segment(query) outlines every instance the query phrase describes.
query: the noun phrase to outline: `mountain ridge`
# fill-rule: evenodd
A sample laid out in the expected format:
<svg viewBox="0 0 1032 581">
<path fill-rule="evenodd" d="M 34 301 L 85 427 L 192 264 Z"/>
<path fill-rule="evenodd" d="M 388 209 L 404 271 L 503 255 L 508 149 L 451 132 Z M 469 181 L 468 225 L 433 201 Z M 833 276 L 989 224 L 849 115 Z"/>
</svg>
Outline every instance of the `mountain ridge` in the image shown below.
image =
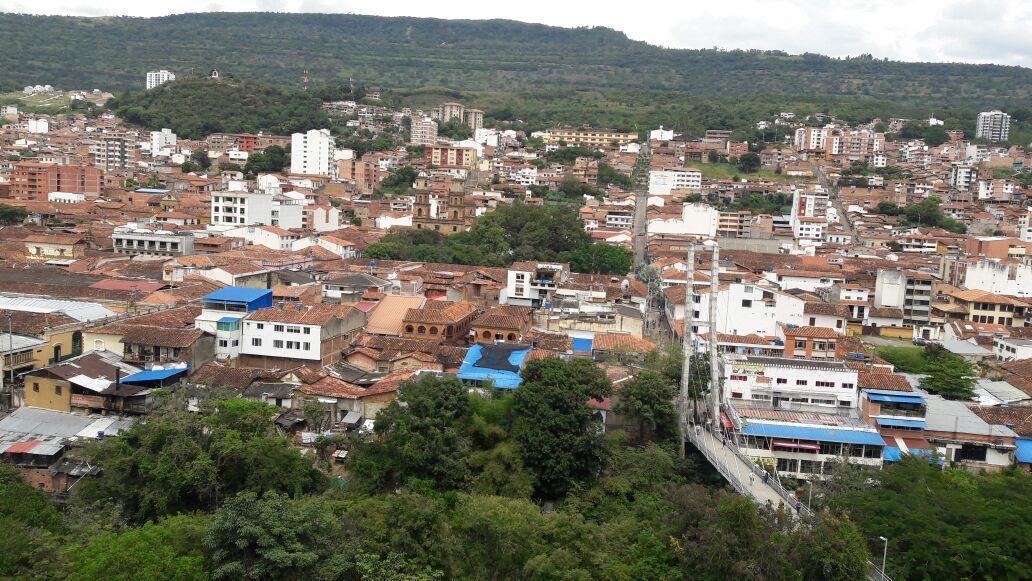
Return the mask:
<svg viewBox="0 0 1032 581">
<path fill-rule="evenodd" d="M 875 59 L 868 56 L 837 58 L 809 53 L 794 55 L 779 51 L 664 48 L 627 37 L 623 32 L 604 27 L 565 28 L 510 20 L 461 20 L 333 14 L 232 13 L 220 12 L 151 17 L 61 17 L 0 13 L 0 29 L 7 45 L 0 55 L 0 78 L 7 89 L 44 82 L 67 88 L 97 88 L 141 91 L 145 72 L 163 67 L 181 73 L 214 68 L 298 88 L 302 73 L 307 68 L 313 83 L 334 83 L 354 78 L 369 86 L 408 88 L 442 86 L 464 91 L 517 91 L 552 88 L 613 89 L 646 89 L 722 98 L 752 94 L 875 97 L 914 104 L 1000 107 L 1032 101 L 1032 69 L 1011 65 L 906 62 Z"/>
</svg>

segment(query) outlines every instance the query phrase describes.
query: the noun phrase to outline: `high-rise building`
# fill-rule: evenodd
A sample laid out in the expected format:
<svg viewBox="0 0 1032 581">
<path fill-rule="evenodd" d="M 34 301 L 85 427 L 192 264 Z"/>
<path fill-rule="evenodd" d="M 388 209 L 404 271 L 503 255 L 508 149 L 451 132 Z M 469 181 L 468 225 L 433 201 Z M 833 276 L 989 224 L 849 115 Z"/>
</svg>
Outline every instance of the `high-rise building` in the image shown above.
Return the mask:
<svg viewBox="0 0 1032 581">
<path fill-rule="evenodd" d="M 109 134 L 100 136 L 95 143 L 91 145 L 90 152 L 94 158 L 94 165 L 108 172 L 125 169 L 130 165 L 133 150 L 127 137 L 123 134 Z"/>
<path fill-rule="evenodd" d="M 412 145 L 432 146 L 436 144 L 437 136 L 437 123 L 431 118 L 418 115 L 412 118 L 410 132 L 410 139 L 409 143 Z"/>
<path fill-rule="evenodd" d="M 454 118 L 464 122 L 465 110 L 464 106 L 460 103 L 454 102 L 446 102 L 431 111 L 431 117 L 443 123 L 446 123 Z"/>
<path fill-rule="evenodd" d="M 20 162 L 15 164 L 11 174 L 11 196 L 17 199 L 33 199 L 46 200 L 51 192 L 59 192 L 72 194 L 99 195 L 101 191 L 103 172 L 98 168 L 76 165 L 63 165 L 32 162 Z"/>
<path fill-rule="evenodd" d="M 334 139 L 328 129 L 313 129 L 305 133 L 294 133 L 291 137 L 291 173 L 310 175 L 332 176 L 335 168 L 333 161 Z"/>
<path fill-rule="evenodd" d="M 483 127 L 484 113 L 482 110 L 476 109 L 465 109 L 463 117 L 464 123 L 470 127 L 474 131 Z"/>
<path fill-rule="evenodd" d="M 162 69 L 157 71 L 149 71 L 146 75 L 146 89 L 149 90 L 154 88 L 167 82 L 175 80 L 176 76 L 170 71 Z"/>
<path fill-rule="evenodd" d="M 1007 141 L 1009 137 L 1010 115 L 998 110 L 982 112 L 978 115 L 976 127 L 976 138 L 985 140 L 991 142 L 1000 142 Z"/>
</svg>

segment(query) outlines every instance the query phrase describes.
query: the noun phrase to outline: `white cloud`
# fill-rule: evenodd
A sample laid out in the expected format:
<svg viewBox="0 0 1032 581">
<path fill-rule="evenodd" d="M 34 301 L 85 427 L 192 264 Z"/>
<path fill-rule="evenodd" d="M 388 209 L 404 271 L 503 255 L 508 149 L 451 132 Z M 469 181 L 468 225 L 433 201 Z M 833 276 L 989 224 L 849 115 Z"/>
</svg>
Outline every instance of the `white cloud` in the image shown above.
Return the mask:
<svg viewBox="0 0 1032 581">
<path fill-rule="evenodd" d="M 1032 18 L 1032 3 L 1027 0 L 893 0 L 729 0 L 718 2 L 657 0 L 573 2 L 526 0 L 516 3 L 451 0 L 447 2 L 359 0 L 187 0 L 148 2 L 110 0 L 102 4 L 70 3 L 65 0 L 0 0 L 0 11 L 95 16 L 99 14 L 145 16 L 216 10 L 231 11 L 328 12 L 448 18 L 504 18 L 562 26 L 606 26 L 623 31 L 631 38 L 665 46 L 681 48 L 756 48 L 845 56 L 869 53 L 877 57 L 913 61 L 988 62 L 1032 67 L 1032 37 L 1027 30 Z"/>
</svg>

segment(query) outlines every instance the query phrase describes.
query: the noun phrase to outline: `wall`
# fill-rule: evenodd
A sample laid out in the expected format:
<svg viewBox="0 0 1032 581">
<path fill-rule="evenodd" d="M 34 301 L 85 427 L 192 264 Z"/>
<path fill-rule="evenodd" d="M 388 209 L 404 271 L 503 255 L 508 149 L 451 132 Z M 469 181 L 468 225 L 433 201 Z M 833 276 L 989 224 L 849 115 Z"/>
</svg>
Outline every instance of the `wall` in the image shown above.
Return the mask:
<svg viewBox="0 0 1032 581">
<path fill-rule="evenodd" d="M 71 412 L 71 385 L 64 380 L 48 377 L 29 375 L 25 377 L 24 406 L 35 407 L 65 412 Z M 35 390 L 35 384 L 39 384 L 39 392 Z M 57 388 L 61 389 L 61 394 L 56 394 Z"/>
</svg>

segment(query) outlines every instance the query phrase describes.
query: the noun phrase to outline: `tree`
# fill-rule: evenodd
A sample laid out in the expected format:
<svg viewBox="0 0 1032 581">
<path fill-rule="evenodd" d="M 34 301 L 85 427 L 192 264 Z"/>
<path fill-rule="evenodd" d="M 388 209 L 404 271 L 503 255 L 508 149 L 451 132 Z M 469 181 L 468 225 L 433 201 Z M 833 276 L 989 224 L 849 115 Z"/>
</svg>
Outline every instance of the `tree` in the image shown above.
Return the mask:
<svg viewBox="0 0 1032 581">
<path fill-rule="evenodd" d="M 272 173 L 281 172 L 287 165 L 289 161 L 287 150 L 280 146 L 276 145 L 270 145 L 263 150 L 251 153 L 244 167 L 244 172 L 249 175 L 256 175 L 260 173 Z"/>
<path fill-rule="evenodd" d="M 759 155 L 752 152 L 748 152 L 739 157 L 736 165 L 739 170 L 746 173 L 754 173 L 760 169 L 761 163 Z"/>
<path fill-rule="evenodd" d="M 207 577 L 206 561 L 203 549 L 208 518 L 192 515 L 180 515 L 120 532 L 102 532 L 76 548 L 72 552 L 68 578 L 74 581 L 85 581 L 101 579 L 132 581 L 146 579 L 159 580 L 188 581 Z"/>
<path fill-rule="evenodd" d="M 403 193 L 411 188 L 417 177 L 417 170 L 413 167 L 407 165 L 396 169 L 390 170 L 387 176 L 383 178 L 380 185 L 385 190 L 391 190 L 392 192 Z"/>
<path fill-rule="evenodd" d="M 903 210 L 893 202 L 883 201 L 877 205 L 875 212 L 879 214 L 891 216 L 895 216 L 900 214 Z"/>
<path fill-rule="evenodd" d="M 601 186 L 612 184 L 625 190 L 631 190 L 634 185 L 630 176 L 618 171 L 608 164 L 604 163 L 598 163 L 597 183 Z"/>
<path fill-rule="evenodd" d="M 0 224 L 5 225 L 17 225 L 23 223 L 28 214 L 26 210 L 22 208 L 5 204 L 0 204 Z"/>
<path fill-rule="evenodd" d="M 197 149 L 191 152 L 190 159 L 192 161 L 199 167 L 201 171 L 205 171 L 210 168 L 211 164 L 212 163 L 207 150 L 201 149 Z"/>
<path fill-rule="evenodd" d="M 232 498 L 215 514 L 205 539 L 205 545 L 210 552 L 214 567 L 212 579 L 242 579 L 267 580 L 311 578 L 315 575 L 322 561 L 332 554 L 336 528 L 331 513 L 323 503 L 313 500 L 291 501 L 286 495 L 272 492 L 260 496 L 253 492 L 243 492 Z"/>
<path fill-rule="evenodd" d="M 571 271 L 594 274 L 609 274 L 626 275 L 630 269 L 632 260 L 631 252 L 624 248 L 607 244 L 595 243 L 579 247 L 570 254 L 569 260 Z"/>
<path fill-rule="evenodd" d="M 531 361 L 521 372 L 523 381 L 515 396 L 516 419 L 512 435 L 520 447 L 525 466 L 535 477 L 535 495 L 544 498 L 558 498 L 578 482 L 587 480 L 596 476 L 604 461 L 604 449 L 601 431 L 593 419 L 593 411 L 586 403 L 592 399 L 601 400 L 610 394 L 611 385 L 602 372 L 591 360 L 579 359 L 564 361 L 554 357 Z"/>
<path fill-rule="evenodd" d="M 19 578 L 30 579 L 60 565 L 54 557 L 60 554 L 61 536 L 64 530 L 60 512 L 55 504 L 40 491 L 22 481 L 17 469 L 0 464 L 0 525 L 4 533 L 0 540 L 0 576 L 7 578 Z"/>
<path fill-rule="evenodd" d="M 88 451 L 101 469 L 100 475 L 84 481 L 77 487 L 75 501 L 82 504 L 103 503 L 120 506 L 131 522 L 141 523 L 161 516 L 217 507 L 227 497 L 241 491 L 315 492 L 325 488 L 326 479 L 312 464 L 312 459 L 304 456 L 284 437 L 277 434 L 271 418 L 275 410 L 266 404 L 235 398 L 216 402 L 199 415 L 176 409 L 161 410 L 116 437 L 97 442 Z"/>
<path fill-rule="evenodd" d="M 676 437 L 678 433 L 677 423 L 678 415 L 673 400 L 676 394 L 674 385 L 657 372 L 645 370 L 640 372 L 631 379 L 623 384 L 618 393 L 619 402 L 614 411 L 637 421 L 639 441 L 646 443 L 653 440 L 666 441 Z"/>
<path fill-rule="evenodd" d="M 924 355 L 926 360 L 925 373 L 920 382 L 922 388 L 952 400 L 969 400 L 974 398 L 973 388 L 976 378 L 970 364 L 960 357 L 953 354 L 937 344 L 926 345 Z"/>
<path fill-rule="evenodd" d="M 439 124 L 437 132 L 438 136 L 457 141 L 465 140 L 472 136 L 472 128 L 468 125 L 458 118 L 452 118 L 446 122 Z"/>
<path fill-rule="evenodd" d="M 350 464 L 354 472 L 370 486 L 377 489 L 392 489 L 414 480 L 427 480 L 442 489 L 467 488 L 470 475 L 468 466 L 471 442 L 463 428 L 470 415 L 468 390 L 458 379 L 428 374 L 402 384 L 396 400 L 378 414 L 375 429 L 381 441 L 368 443 L 357 450 L 356 457 Z"/>
</svg>

